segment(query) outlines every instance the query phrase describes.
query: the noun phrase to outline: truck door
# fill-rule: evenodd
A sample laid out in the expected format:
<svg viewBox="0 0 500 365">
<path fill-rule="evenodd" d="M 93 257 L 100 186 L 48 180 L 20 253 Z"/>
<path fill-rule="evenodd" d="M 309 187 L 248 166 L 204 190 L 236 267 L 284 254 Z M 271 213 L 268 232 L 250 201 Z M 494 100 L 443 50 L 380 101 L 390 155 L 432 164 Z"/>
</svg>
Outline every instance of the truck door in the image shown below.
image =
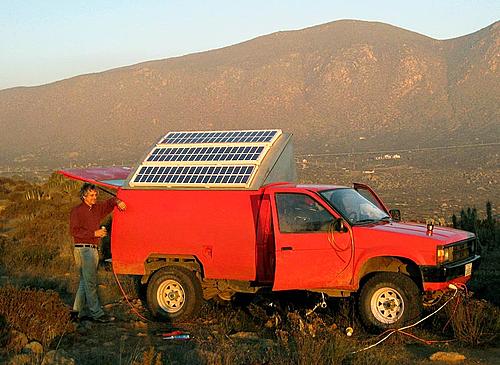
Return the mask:
<svg viewBox="0 0 500 365">
<path fill-rule="evenodd" d="M 275 277 L 273 289 L 277 290 L 332 288 L 339 288 L 348 286 L 351 281 L 352 275 L 353 252 L 352 231 L 340 232 L 333 230 L 333 222 L 338 215 L 326 205 L 322 203 L 320 198 L 314 194 L 290 192 L 275 192 L 272 200 L 273 210 L 274 232 L 276 247 L 276 258 Z"/>
</svg>

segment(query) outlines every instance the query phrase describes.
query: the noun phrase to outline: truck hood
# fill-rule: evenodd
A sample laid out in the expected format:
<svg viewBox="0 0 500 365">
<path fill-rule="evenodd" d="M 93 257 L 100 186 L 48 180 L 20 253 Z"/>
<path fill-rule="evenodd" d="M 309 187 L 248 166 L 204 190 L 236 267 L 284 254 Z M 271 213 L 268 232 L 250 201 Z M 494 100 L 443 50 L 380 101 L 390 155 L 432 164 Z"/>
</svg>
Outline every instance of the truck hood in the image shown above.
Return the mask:
<svg viewBox="0 0 500 365">
<path fill-rule="evenodd" d="M 88 182 L 100 186 L 116 189 L 124 185 L 125 182 L 132 170 L 130 167 L 109 167 L 105 168 L 98 168 L 76 169 L 68 169 L 56 171 L 56 172 L 72 179 Z"/>
<path fill-rule="evenodd" d="M 447 244 L 464 240 L 475 237 L 473 233 L 447 227 L 435 226 L 431 234 L 428 234 L 426 224 L 395 222 L 391 222 L 389 223 L 385 223 L 362 226 L 358 226 L 359 228 L 366 229 L 383 233 L 411 236 L 435 241 L 439 244 Z"/>
</svg>

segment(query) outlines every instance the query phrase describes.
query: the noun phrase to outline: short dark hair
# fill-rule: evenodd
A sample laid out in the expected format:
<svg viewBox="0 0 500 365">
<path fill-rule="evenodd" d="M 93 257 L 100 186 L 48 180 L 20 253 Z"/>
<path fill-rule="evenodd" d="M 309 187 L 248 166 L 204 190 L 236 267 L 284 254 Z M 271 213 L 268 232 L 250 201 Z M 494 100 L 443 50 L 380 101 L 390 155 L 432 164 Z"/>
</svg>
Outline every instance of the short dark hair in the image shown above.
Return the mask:
<svg viewBox="0 0 500 365">
<path fill-rule="evenodd" d="M 97 191 L 97 189 L 96 185 L 89 183 L 84 183 L 81 188 L 79 194 L 81 200 L 82 201 L 89 191 L 93 190 Z"/>
</svg>

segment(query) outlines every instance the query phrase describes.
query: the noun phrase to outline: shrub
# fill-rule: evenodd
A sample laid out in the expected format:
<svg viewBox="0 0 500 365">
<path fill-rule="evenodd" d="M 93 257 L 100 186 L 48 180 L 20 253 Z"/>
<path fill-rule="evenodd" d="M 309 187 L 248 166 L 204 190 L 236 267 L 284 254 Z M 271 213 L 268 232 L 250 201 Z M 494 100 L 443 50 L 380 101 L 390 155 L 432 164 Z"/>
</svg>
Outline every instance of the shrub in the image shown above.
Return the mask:
<svg viewBox="0 0 500 365">
<path fill-rule="evenodd" d="M 485 345 L 494 342 L 500 332 L 500 310 L 496 307 L 484 300 L 473 299 L 465 296 L 459 296 L 456 303 L 451 305 L 447 306 L 447 312 L 450 317 L 450 321 L 455 337 L 463 344 L 471 346 L 476 346 Z"/>
<path fill-rule="evenodd" d="M 497 221 L 493 215 L 491 202 L 486 202 L 486 219 L 479 219 L 476 208 L 470 208 L 470 207 L 461 210 L 459 219 L 455 214 L 452 217 L 453 227 L 472 232 L 474 232 L 477 236 L 481 245 L 481 249 L 491 250 L 496 247 L 500 246 L 500 228 Z"/>
<path fill-rule="evenodd" d="M 74 326 L 71 322 L 69 309 L 62 301 L 57 293 L 50 291 L 36 290 L 27 288 L 25 289 L 19 289 L 12 286 L 7 286 L 0 289 L 0 316 L 4 317 L 7 325 L 11 328 L 23 333 L 31 340 L 37 340 L 46 347 L 57 337 L 74 330 Z"/>
</svg>

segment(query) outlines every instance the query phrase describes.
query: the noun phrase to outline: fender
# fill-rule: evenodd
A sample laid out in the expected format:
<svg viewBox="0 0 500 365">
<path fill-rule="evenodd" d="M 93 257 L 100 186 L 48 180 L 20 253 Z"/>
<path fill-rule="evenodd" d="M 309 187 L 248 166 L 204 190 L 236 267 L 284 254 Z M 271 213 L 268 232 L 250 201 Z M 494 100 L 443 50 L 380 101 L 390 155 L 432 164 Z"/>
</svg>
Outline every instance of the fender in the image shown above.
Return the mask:
<svg viewBox="0 0 500 365">
<path fill-rule="evenodd" d="M 144 274 L 141 278 L 141 283 L 146 284 L 153 273 L 162 268 L 168 266 L 180 266 L 185 268 L 191 271 L 202 274 L 203 267 L 201 263 L 196 256 L 188 255 L 177 255 L 155 254 L 151 254 L 144 263 Z"/>
<path fill-rule="evenodd" d="M 418 268 L 420 263 L 425 262 L 423 257 L 418 251 L 417 253 L 413 252 L 409 254 L 407 250 L 403 252 L 402 250 L 386 249 L 377 249 L 376 252 L 371 251 L 364 254 L 356 261 L 354 269 L 353 282 L 354 289 L 358 290 L 361 279 L 362 279 L 361 274 L 365 265 L 367 264 L 369 260 L 378 258 L 383 259 L 385 258 L 390 259 L 396 259 L 403 262 L 406 261 L 411 264 L 415 265 L 416 268 Z M 422 282 L 423 278 L 419 268 L 418 277 Z"/>
</svg>

